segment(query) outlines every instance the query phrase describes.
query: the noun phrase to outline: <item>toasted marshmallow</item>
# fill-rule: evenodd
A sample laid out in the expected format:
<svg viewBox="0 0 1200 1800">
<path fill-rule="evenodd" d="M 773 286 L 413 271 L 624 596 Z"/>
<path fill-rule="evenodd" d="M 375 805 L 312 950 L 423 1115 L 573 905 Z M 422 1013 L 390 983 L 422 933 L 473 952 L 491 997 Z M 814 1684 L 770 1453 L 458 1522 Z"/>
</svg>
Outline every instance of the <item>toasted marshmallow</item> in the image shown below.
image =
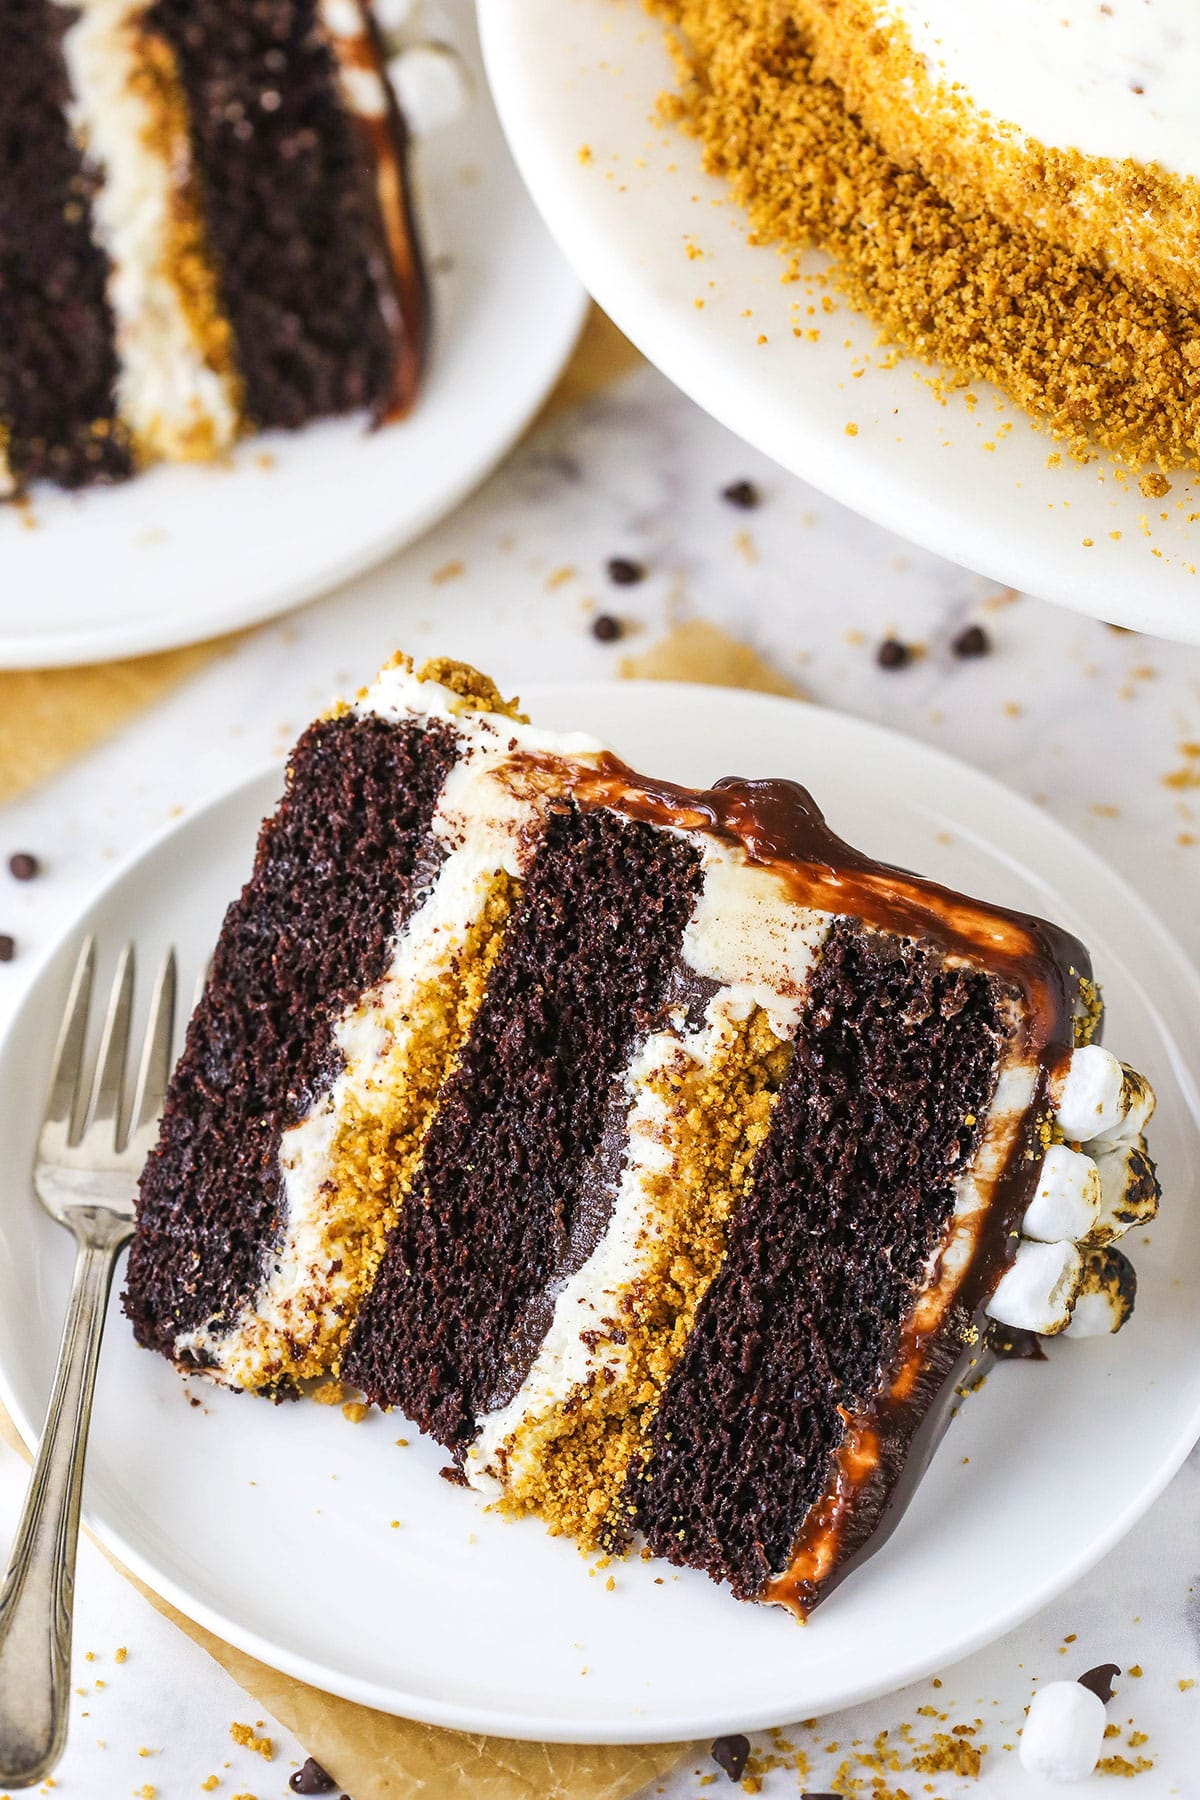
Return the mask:
<svg viewBox="0 0 1200 1800">
<path fill-rule="evenodd" d="M 1101 1205 L 1091 1236 L 1094 1243 L 1102 1244 L 1120 1237 L 1134 1225 L 1146 1223 L 1156 1215 L 1161 1190 L 1144 1139 L 1139 1136 L 1135 1141 L 1116 1145 L 1101 1151 L 1096 1160 L 1101 1182 Z"/>
<path fill-rule="evenodd" d="M 1074 1050 L 1051 1081 L 1051 1098 L 1059 1127 L 1067 1140 L 1086 1143 L 1114 1140 L 1119 1134 L 1131 1138 L 1140 1133 L 1154 1109 L 1154 1094 L 1147 1081 L 1101 1046 L 1093 1044 Z"/>
<path fill-rule="evenodd" d="M 1101 1177 L 1096 1164 L 1090 1157 L 1063 1144 L 1052 1144 L 1047 1150 L 1034 1194 L 1022 1221 L 1021 1229 L 1025 1237 L 1045 1243 L 1084 1238 L 1093 1231 L 1100 1211 L 1102 1196 Z"/>
<path fill-rule="evenodd" d="M 387 64 L 387 75 L 404 118 L 416 136 L 425 136 L 456 119 L 465 111 L 470 99 L 470 91 L 466 72 L 457 54 L 444 44 L 416 44 L 391 57 Z"/>
<path fill-rule="evenodd" d="M 1133 1266 L 1122 1253 L 1111 1247 L 1101 1247 L 1087 1253 L 1084 1259 L 1083 1274 L 1065 1335 L 1074 1338 L 1108 1335 L 1120 1330 L 1133 1311 L 1136 1296 L 1137 1280 Z"/>
<path fill-rule="evenodd" d="M 1014 1260 L 1000 1280 L 987 1306 L 989 1316 L 1010 1327 L 1050 1335 L 1062 1332 L 1070 1321 L 1073 1299 L 1082 1275 L 1082 1257 L 1076 1245 L 1068 1241 L 1049 1243 L 1022 1241 L 1018 1246 Z"/>
<path fill-rule="evenodd" d="M 1018 1757 L 1026 1772 L 1059 1781 L 1080 1781 L 1092 1774 L 1100 1754 L 1106 1723 L 1105 1706 L 1096 1694 L 1076 1681 L 1054 1681 L 1039 1689 L 1033 1697 L 1021 1737 Z"/>
<path fill-rule="evenodd" d="M 379 30 L 388 38 L 418 26 L 419 0 L 372 0 L 372 12 Z"/>
</svg>

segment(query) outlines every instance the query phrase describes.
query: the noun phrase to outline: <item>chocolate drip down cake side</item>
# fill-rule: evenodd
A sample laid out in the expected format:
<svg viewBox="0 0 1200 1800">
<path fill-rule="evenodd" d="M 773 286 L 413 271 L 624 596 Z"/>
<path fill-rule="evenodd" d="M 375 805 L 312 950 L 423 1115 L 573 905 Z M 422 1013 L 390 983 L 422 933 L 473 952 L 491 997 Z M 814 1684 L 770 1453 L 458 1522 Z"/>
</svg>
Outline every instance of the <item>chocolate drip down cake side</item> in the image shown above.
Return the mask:
<svg viewBox="0 0 1200 1800">
<path fill-rule="evenodd" d="M 803 1616 L 883 1537 L 985 1353 L 987 1329 L 1086 1336 L 1118 1330 L 1133 1310 L 1135 1273 L 1115 1242 L 1155 1213 L 1159 1190 L 1141 1133 L 1154 1105 L 1150 1086 L 1097 1042 L 1102 1011 L 1085 949 L 1060 930 L 875 863 L 834 838 L 807 792 L 789 782 L 731 780 L 694 792 L 637 775 L 593 739 L 540 732 L 471 668 L 398 658 L 357 699 L 313 724 L 294 749 L 284 801 L 262 830 L 252 878 L 229 910 L 142 1185 L 124 1305 L 141 1343 L 219 1382 L 276 1396 L 333 1371 L 445 1444 L 466 1480 L 512 1513 L 532 1512 L 588 1548 L 649 1550 Z"/>
</svg>

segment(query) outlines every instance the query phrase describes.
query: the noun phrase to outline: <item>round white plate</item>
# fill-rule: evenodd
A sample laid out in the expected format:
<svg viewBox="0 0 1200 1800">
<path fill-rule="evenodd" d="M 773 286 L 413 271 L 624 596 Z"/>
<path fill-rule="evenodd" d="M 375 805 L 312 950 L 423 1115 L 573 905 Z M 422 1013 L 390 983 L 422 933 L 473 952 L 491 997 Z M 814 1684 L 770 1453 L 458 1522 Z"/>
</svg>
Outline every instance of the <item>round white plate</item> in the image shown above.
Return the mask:
<svg viewBox="0 0 1200 1800">
<path fill-rule="evenodd" d="M 87 1520 L 116 1555 L 169 1601 L 237 1646 L 322 1689 L 431 1722 L 511 1736 L 591 1742 L 685 1739 L 817 1714 L 893 1689 L 991 1640 L 1063 1589 L 1133 1525 L 1177 1468 L 1200 1429 L 1200 1226 L 1193 1202 L 1200 1176 L 1200 1103 L 1188 1071 L 1200 1068 L 1200 978 L 1143 906 L 1096 857 L 1034 807 L 944 755 L 852 718 L 778 699 L 688 686 L 575 684 L 534 695 L 540 722 L 602 734 L 643 769 L 694 784 L 728 773 L 792 775 L 812 785 L 835 827 L 871 851 L 997 899 L 1050 914 L 1090 942 L 1110 1002 L 1109 1042 L 1152 1077 L 1161 1099 L 1153 1135 L 1167 1198 L 1148 1245 L 1132 1245 L 1142 1284 L 1136 1316 L 1118 1339 L 1054 1345 L 1049 1364 L 1003 1364 L 964 1408 L 893 1539 L 834 1594 L 803 1631 L 784 1612 L 740 1604 L 700 1575 L 634 1559 L 613 1566 L 614 1592 L 567 1541 L 487 1513 L 479 1496 L 438 1479 L 446 1454 L 393 1414 L 350 1426 L 338 1410 L 307 1403 L 277 1406 L 192 1383 L 201 1411 L 168 1364 L 135 1346 L 115 1303 L 103 1356 L 85 1499 Z M 0 1393 L 27 1442 L 39 1432 L 66 1296 L 71 1246 L 35 1207 L 27 1179 L 49 1054 L 81 931 L 96 930 L 106 950 L 102 979 L 124 935 L 136 934 L 146 972 L 168 938 L 180 945 L 185 983 L 202 967 L 227 901 L 248 873 L 256 828 L 281 786 L 276 769 L 260 775 L 163 836 L 115 878 L 46 962 L 0 1049 L 0 1112 L 5 1174 L 0 1196 Z"/>
<path fill-rule="evenodd" d="M 978 404 L 972 411 L 960 395 L 934 396 L 926 367 L 907 357 L 886 370 L 873 325 L 841 303 L 831 316 L 821 312 L 822 289 L 780 282 L 785 266 L 775 249 L 750 246 L 745 215 L 728 199 L 725 183 L 703 174 L 698 143 L 653 119 L 656 98 L 675 84 L 661 29 L 635 0 L 480 0 L 479 17 L 489 77 L 510 148 L 551 231 L 593 295 L 634 343 L 687 394 L 743 438 L 844 504 L 914 541 L 999 581 L 1118 624 L 1200 643 L 1200 483 L 1173 476 L 1169 498 L 1150 502 L 1102 456 L 1087 466 L 1045 466 L 1057 445 L 1010 405 L 998 416 L 994 391 L 977 382 Z M 793 329 L 821 328 L 819 343 L 794 338 Z M 828 265 L 814 254 L 803 266 L 817 272 Z"/>
<path fill-rule="evenodd" d="M 425 386 L 411 419 L 372 433 L 362 416 L 319 423 L 297 434 L 267 433 L 240 445 L 227 465 L 161 466 L 118 488 L 72 495 L 37 486 L 27 507 L 0 506 L 0 667 L 44 666 L 104 660 L 200 640 L 274 615 L 348 579 L 409 542 L 454 507 L 506 451 L 539 407 L 568 356 L 582 320 L 585 297 L 531 205 L 505 147 L 484 80 L 469 0 L 444 0 L 440 10 L 471 75 L 471 102 L 459 118 L 418 142 L 414 155 L 418 213 L 434 289 L 434 341 Z"/>
</svg>

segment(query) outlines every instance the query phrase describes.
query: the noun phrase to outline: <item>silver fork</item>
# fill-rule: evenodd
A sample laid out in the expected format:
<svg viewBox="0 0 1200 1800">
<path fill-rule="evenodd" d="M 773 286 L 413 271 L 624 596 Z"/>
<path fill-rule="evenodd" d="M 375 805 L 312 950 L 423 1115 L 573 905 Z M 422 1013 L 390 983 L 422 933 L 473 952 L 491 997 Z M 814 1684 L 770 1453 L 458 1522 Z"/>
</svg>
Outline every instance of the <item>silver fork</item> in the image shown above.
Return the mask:
<svg viewBox="0 0 1200 1800">
<path fill-rule="evenodd" d="M 84 1461 L 105 1312 L 115 1261 L 133 1231 L 133 1205 L 138 1177 L 155 1135 L 171 1064 L 176 982 L 174 952 L 168 951 L 158 972 L 131 1107 L 123 1104 L 134 985 L 134 948 L 123 950 L 111 991 L 90 1095 L 85 1095 L 84 1058 L 95 963 L 94 939 L 88 938 L 79 956 L 55 1053 L 52 1080 L 34 1168 L 34 1185 L 43 1209 L 75 1236 L 77 1251 L 68 1310 L 45 1424 L 12 1554 L 0 1590 L 0 1787 L 25 1787 L 42 1780 L 61 1758 L 67 1735 L 75 1567 Z"/>
</svg>

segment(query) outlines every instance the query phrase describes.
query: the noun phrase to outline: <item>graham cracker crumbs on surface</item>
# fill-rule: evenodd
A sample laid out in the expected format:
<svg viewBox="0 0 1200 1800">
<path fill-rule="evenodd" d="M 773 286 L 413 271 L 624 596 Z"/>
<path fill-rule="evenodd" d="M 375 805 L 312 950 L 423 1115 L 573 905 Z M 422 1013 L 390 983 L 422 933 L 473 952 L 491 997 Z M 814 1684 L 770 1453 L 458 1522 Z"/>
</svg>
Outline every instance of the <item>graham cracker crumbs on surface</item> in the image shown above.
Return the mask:
<svg viewBox="0 0 1200 1800">
<path fill-rule="evenodd" d="M 589 144 L 585 143 L 579 146 L 577 153 L 577 159 L 580 164 L 585 166 L 589 164 L 593 161 L 593 152 Z"/>
<path fill-rule="evenodd" d="M 1143 1675 L 1143 1670 L 1140 1664 L 1135 1664 L 1130 1666 L 1127 1672 L 1131 1678 L 1140 1679 Z"/>
<path fill-rule="evenodd" d="M 1180 1678 L 1178 1682 L 1178 1688 L 1180 1692 L 1185 1692 L 1190 1690 L 1195 1687 L 1196 1683 L 1194 1678 Z"/>
<path fill-rule="evenodd" d="M 1163 498 L 1171 492 L 1171 484 L 1162 474 L 1156 471 L 1148 471 L 1140 477 L 1138 486 L 1143 496 L 1147 498 Z"/>
<path fill-rule="evenodd" d="M 342 1383 L 334 1379 L 330 1379 L 322 1382 L 311 1390 L 309 1397 L 318 1404 L 324 1406 L 332 1406 L 341 1404 L 345 1399 L 346 1390 Z"/>
<path fill-rule="evenodd" d="M 126 1647 L 122 1646 L 115 1650 L 114 1659 L 117 1664 L 122 1664 L 126 1662 L 128 1655 L 128 1651 Z"/>
<path fill-rule="evenodd" d="M 1155 1765 L 1153 1760 L 1139 1755 L 1133 1762 L 1120 1754 L 1101 1759 L 1096 1766 L 1098 1773 L 1130 1778 L 1153 1769 Z"/>
<path fill-rule="evenodd" d="M 256 1735 L 255 1728 L 249 1725 L 235 1722 L 230 1725 L 230 1735 L 234 1742 L 269 1761 L 273 1758 L 275 1746 L 272 1739 L 266 1736 L 260 1737 Z"/>
<path fill-rule="evenodd" d="M 438 567 L 431 573 L 430 580 L 435 585 L 442 585 L 459 578 L 465 573 L 465 565 L 460 559 L 453 559 Z"/>
<path fill-rule="evenodd" d="M 561 565 L 550 573 L 544 584 L 547 591 L 553 592 L 577 578 L 579 569 L 573 565 Z"/>
<path fill-rule="evenodd" d="M 370 1408 L 366 1403 L 359 1401 L 346 1402 L 342 1407 L 342 1415 L 349 1423 L 356 1424 L 363 1422 L 368 1415 Z"/>
<path fill-rule="evenodd" d="M 678 123 L 700 140 L 707 172 L 727 180 L 733 200 L 747 210 L 753 242 L 779 247 L 799 275 L 798 253 L 816 245 L 834 256 L 837 288 L 896 344 L 957 372 L 955 381 L 992 380 L 1081 457 L 1096 443 L 1134 467 L 1200 467 L 1200 336 L 1189 300 L 1155 288 L 1154 237 L 1126 245 L 1152 201 L 1134 202 L 1131 183 L 1159 179 L 1156 172 L 1035 146 L 1038 206 L 1051 212 L 1056 238 L 1024 220 L 1031 178 L 1020 145 L 1008 145 L 1019 166 L 1003 181 L 996 132 L 975 143 L 961 131 L 960 114 L 977 117 L 938 83 L 936 107 L 924 104 L 936 81 L 894 20 L 883 33 L 867 0 L 647 0 L 666 22 L 680 90 L 659 102 L 663 123 Z M 1185 184 L 1164 173 L 1163 201 L 1196 232 L 1196 209 Z M 1114 231 L 1129 250 L 1128 278 L 1105 252 Z M 864 124 L 862 101 L 872 96 L 890 113 Z M 969 205 L 954 189 L 955 169 L 966 164 Z M 901 139 L 894 159 L 881 144 L 894 133 Z"/>
<path fill-rule="evenodd" d="M 202 1791 L 207 1792 L 215 1791 L 220 1786 L 220 1779 L 217 1775 L 213 1774 L 205 1779 L 200 1785 Z"/>
</svg>

